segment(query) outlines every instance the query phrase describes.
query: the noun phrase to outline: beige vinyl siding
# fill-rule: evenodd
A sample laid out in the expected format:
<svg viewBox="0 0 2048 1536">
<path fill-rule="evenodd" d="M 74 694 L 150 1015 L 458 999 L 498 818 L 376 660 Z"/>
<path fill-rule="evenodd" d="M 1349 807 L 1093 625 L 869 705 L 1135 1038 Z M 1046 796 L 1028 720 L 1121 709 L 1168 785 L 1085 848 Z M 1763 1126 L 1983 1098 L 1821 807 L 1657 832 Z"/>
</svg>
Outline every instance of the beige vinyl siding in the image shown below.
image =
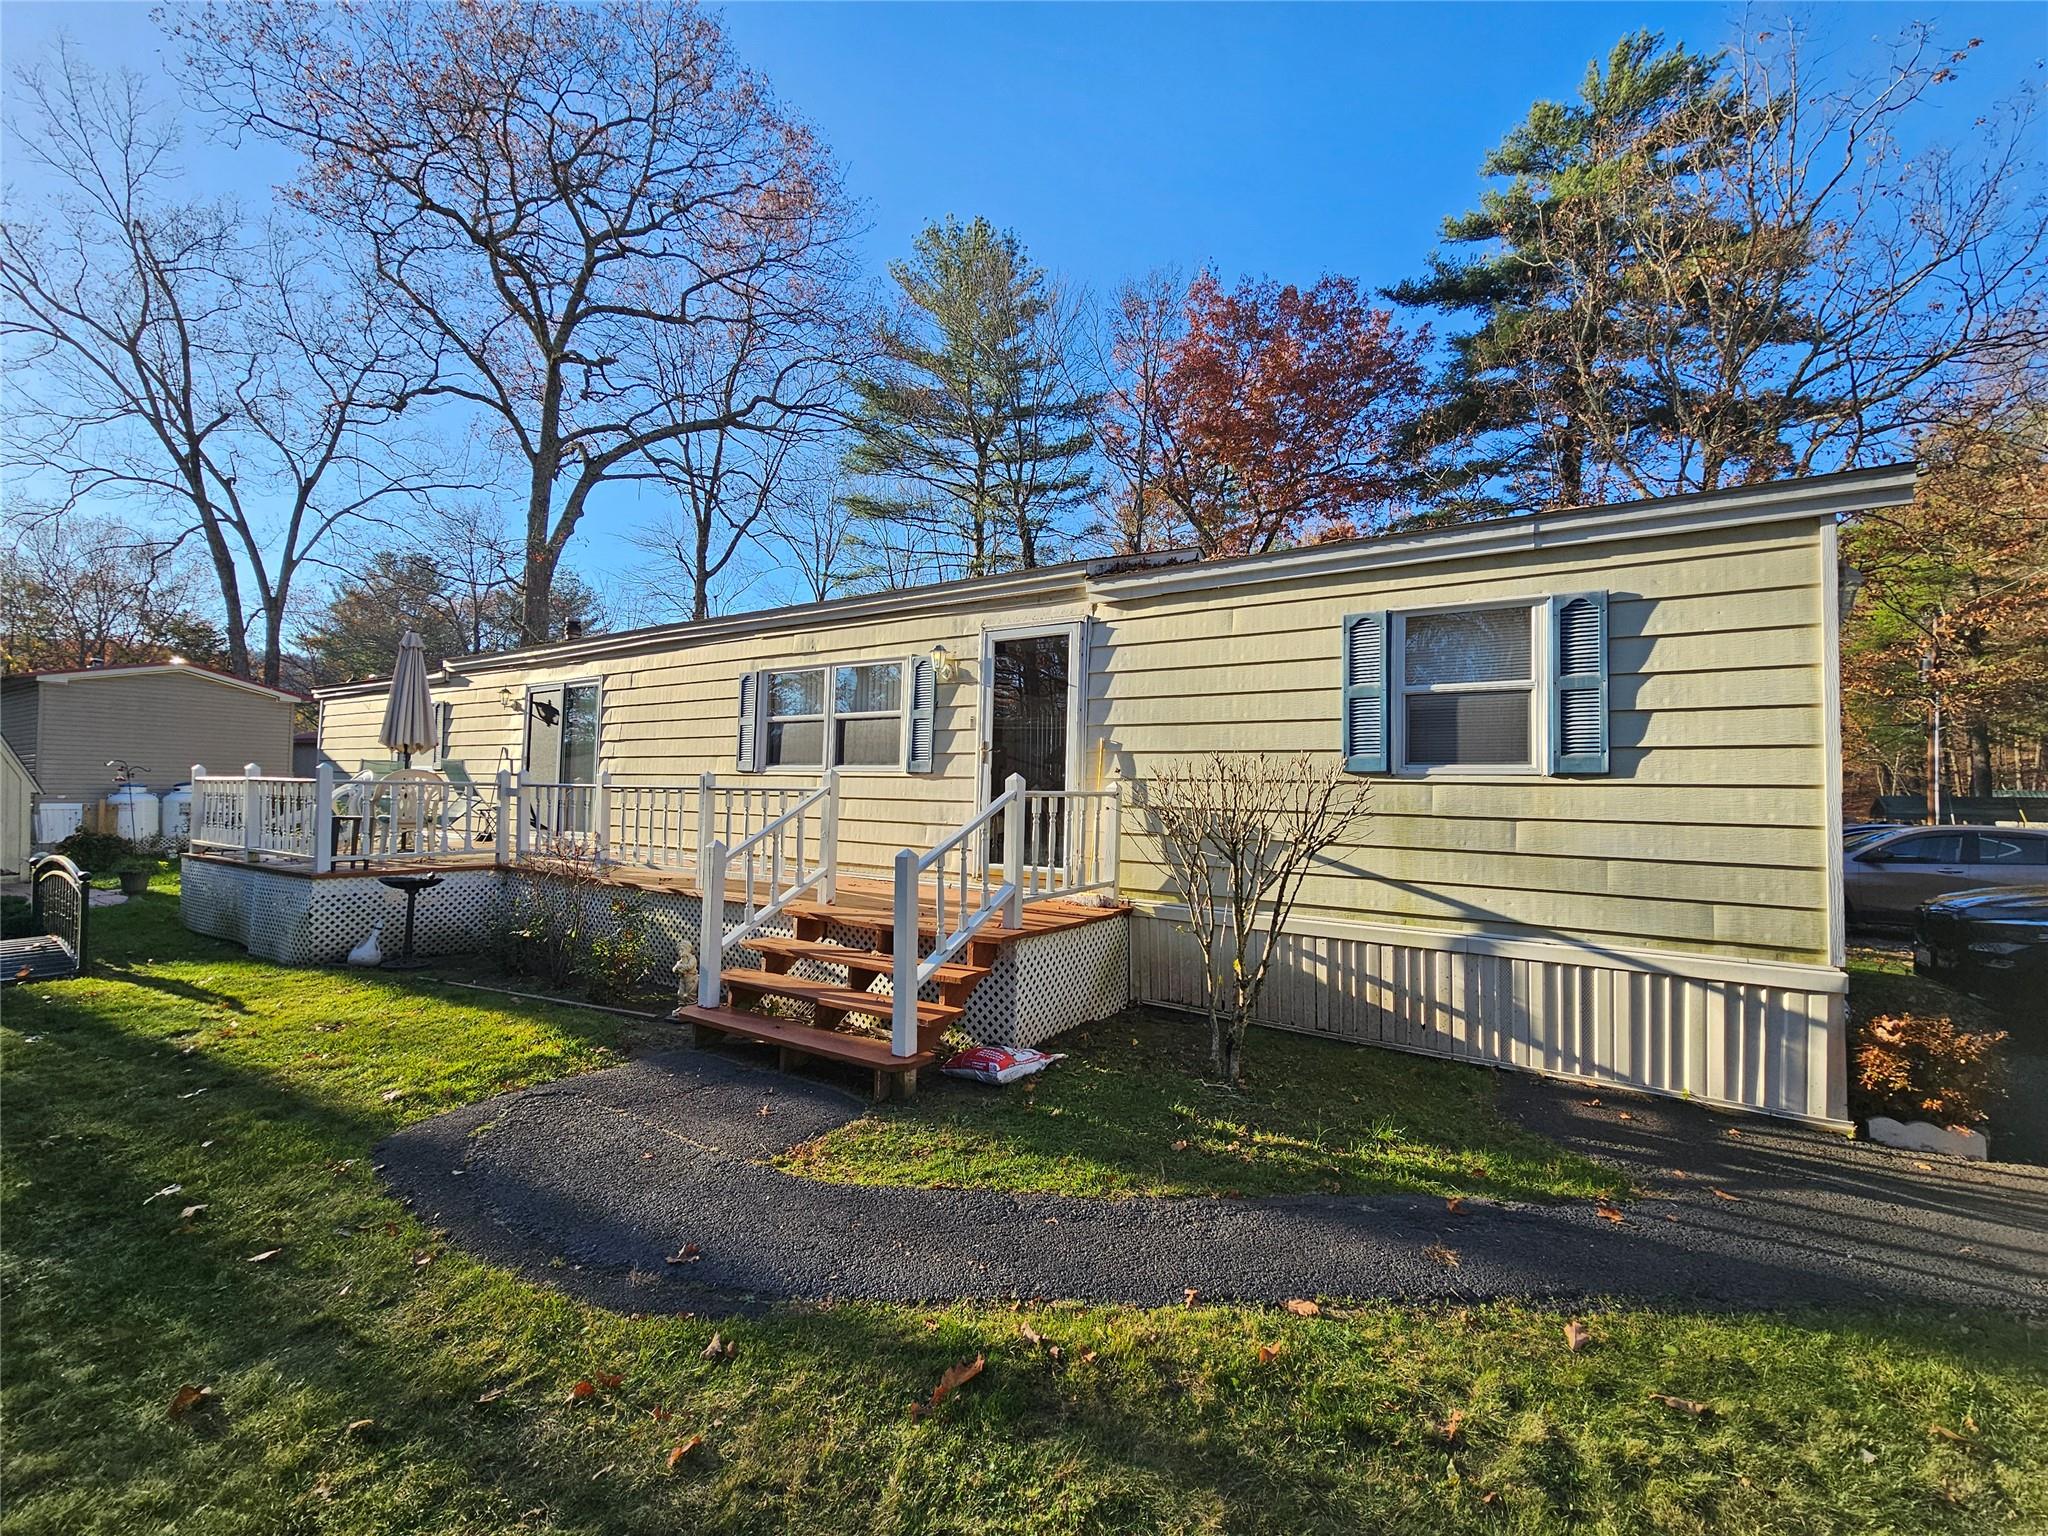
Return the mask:
<svg viewBox="0 0 2048 1536">
<path fill-rule="evenodd" d="M 868 618 L 805 617 L 695 640 L 673 631 L 639 653 L 544 665 L 480 663 L 433 688 L 453 709 L 448 753 L 480 780 L 520 763 L 526 687 L 593 678 L 601 683 L 600 763 L 620 784 L 693 782 L 706 770 L 733 784 L 814 786 L 817 774 L 738 773 L 733 764 L 738 678 L 748 669 L 898 659 L 943 645 L 960 662 L 959 678 L 938 688 L 934 773 L 844 772 L 841 858 L 851 868 L 880 872 L 899 848 L 925 849 L 960 825 L 977 803 L 982 631 L 1087 616 L 1088 692 L 1080 756 L 1083 787 L 1141 778 L 1165 760 L 1211 751 L 1335 753 L 1339 730 L 1338 628 L 1345 613 L 1607 591 L 1611 772 L 1573 779 L 1534 773 L 1371 777 L 1375 816 L 1365 835 L 1309 879 L 1300 911 L 1309 918 L 1753 959 L 1827 961 L 1826 702 L 1822 525 L 1818 519 L 1374 566 L 1375 546 L 1360 545 L 1355 567 L 1304 574 L 1277 563 L 1271 581 L 1149 592 L 1142 577 L 1036 604 L 949 599 Z M 345 772 L 389 755 L 375 743 L 384 698 L 377 691 L 325 701 L 321 746 Z M 1123 836 L 1125 891 L 1145 901 L 1168 896 L 1135 808 Z"/>
<path fill-rule="evenodd" d="M 41 729 L 35 773 L 46 797 L 94 802 L 115 789 L 110 758 L 137 764 L 139 781 L 158 792 L 188 778 L 195 762 L 215 773 L 238 773 L 250 761 L 272 774 L 290 774 L 295 705 L 291 699 L 222 682 L 195 672 L 163 671 L 81 676 L 70 681 L 41 680 Z"/>
<path fill-rule="evenodd" d="M 449 757 L 460 760 L 473 779 L 488 780 L 501 767 L 521 767 L 525 692 L 531 686 L 594 679 L 600 683 L 599 765 L 620 784 L 694 783 L 707 770 L 729 784 L 815 788 L 820 774 L 771 770 L 741 775 L 734 763 L 739 677 L 746 671 L 844 663 L 899 662 L 943 644 L 959 664 L 957 678 L 936 688 L 933 771 L 841 770 L 841 863 L 854 870 L 885 872 L 899 848 L 926 849 L 960 826 L 977 806 L 982 633 L 986 629 L 1081 619 L 1085 606 L 1071 599 L 1039 606 L 968 604 L 937 612 L 910 612 L 823 627 L 729 635 L 691 644 L 673 642 L 660 652 L 532 668 L 480 665 L 468 676 L 434 682 L 434 698 L 452 703 Z M 381 693 L 324 700 L 321 748 L 345 773 L 390 755 L 375 743 L 384 705 Z"/>
<path fill-rule="evenodd" d="M 10 744 L 0 742 L 0 872 L 19 874 L 26 869 L 32 846 L 31 810 L 37 787 L 33 778 Z"/>
<path fill-rule="evenodd" d="M 1559 548 L 1275 580 L 1269 584 L 1132 596 L 1099 604 L 1090 720 L 1126 777 L 1138 780 L 1164 760 L 1215 751 L 1336 753 L 1340 622 L 1347 612 L 1528 599 L 1597 588 L 1609 592 L 1610 772 L 1576 779 L 1533 773 L 1369 777 L 1375 816 L 1365 834 L 1306 882 L 1302 916 L 1644 949 L 1680 949 L 1742 957 L 1825 962 L 1827 949 L 1825 696 L 1821 547 L 1817 522 L 1645 538 L 1585 549 Z M 1168 900 L 1167 883 L 1143 835 L 1125 836 L 1125 887 L 1141 897 Z"/>
</svg>

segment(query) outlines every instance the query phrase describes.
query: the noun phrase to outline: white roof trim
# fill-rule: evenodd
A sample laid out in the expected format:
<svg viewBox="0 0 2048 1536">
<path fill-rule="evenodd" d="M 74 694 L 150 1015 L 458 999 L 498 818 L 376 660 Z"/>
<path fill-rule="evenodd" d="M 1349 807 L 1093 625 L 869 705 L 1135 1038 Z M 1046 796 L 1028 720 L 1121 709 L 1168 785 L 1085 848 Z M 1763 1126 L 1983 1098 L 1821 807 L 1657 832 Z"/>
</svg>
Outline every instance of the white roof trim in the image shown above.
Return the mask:
<svg viewBox="0 0 2048 1536">
<path fill-rule="evenodd" d="M 464 674 L 572 665 L 594 659 L 673 649 L 737 635 L 775 633 L 910 611 L 945 612 L 1072 592 L 1114 598 L 1275 582 L 1326 571 L 1364 570 L 1772 522 L 1809 521 L 1908 503 L 1913 495 L 1917 468 L 1909 463 L 1638 502 L 1528 514 L 1471 525 L 1421 530 L 1215 561 L 1200 561 L 1186 549 L 1136 557 L 1108 557 L 737 615 L 649 627 L 517 650 L 448 659 L 432 676 L 437 681 Z M 360 697 L 388 690 L 388 678 L 313 690 L 316 700 Z"/>
<path fill-rule="evenodd" d="M 1275 582 L 1331 571 L 1367 570 L 1509 552 L 1575 546 L 1784 521 L 1817 521 L 1912 501 L 1917 470 L 1906 464 L 1648 501 L 1525 515 L 1478 524 L 1289 550 L 1191 566 L 1102 576 L 1093 582 L 1094 589 L 1111 598 Z"/>
</svg>

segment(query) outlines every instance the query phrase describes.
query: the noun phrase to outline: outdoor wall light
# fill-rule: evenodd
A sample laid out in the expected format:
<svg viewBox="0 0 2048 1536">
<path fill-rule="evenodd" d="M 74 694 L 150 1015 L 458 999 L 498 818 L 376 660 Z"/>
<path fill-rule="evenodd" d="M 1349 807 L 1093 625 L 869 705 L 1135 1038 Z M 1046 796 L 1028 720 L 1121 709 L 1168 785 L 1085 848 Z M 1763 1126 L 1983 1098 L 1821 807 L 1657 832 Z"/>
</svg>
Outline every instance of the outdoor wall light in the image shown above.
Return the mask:
<svg viewBox="0 0 2048 1536">
<path fill-rule="evenodd" d="M 956 681 L 958 673 L 958 662 L 943 644 L 935 644 L 931 653 L 935 681 L 939 684 L 946 685 Z"/>
</svg>

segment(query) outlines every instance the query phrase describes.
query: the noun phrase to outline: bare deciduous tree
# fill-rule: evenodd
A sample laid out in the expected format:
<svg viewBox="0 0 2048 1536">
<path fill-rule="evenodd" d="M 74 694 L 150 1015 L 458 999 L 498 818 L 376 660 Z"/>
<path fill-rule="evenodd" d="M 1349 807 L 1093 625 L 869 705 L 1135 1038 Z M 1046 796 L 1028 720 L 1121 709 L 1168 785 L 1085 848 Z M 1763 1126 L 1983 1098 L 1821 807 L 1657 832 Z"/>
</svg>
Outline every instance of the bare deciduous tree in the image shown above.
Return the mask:
<svg viewBox="0 0 2048 1536">
<path fill-rule="evenodd" d="M 1102 386 L 1097 396 L 1096 440 L 1113 480 L 1104 490 L 1104 514 L 1098 531 L 1118 554 L 1138 555 L 1192 541 L 1183 514 L 1160 487 L 1156 465 L 1177 462 L 1177 448 L 1169 440 L 1174 419 L 1165 408 L 1163 392 L 1175 347 L 1186 332 L 1187 283 L 1177 269 L 1159 269 L 1123 284 L 1101 317 L 1095 350 Z"/>
<path fill-rule="evenodd" d="M 1139 800 L 1148 840 L 1157 848 L 1174 889 L 1190 912 L 1190 928 L 1203 961 L 1213 1063 L 1233 1085 L 1243 1079 L 1243 1045 L 1282 933 L 1308 874 L 1327 851 L 1358 833 L 1370 814 L 1367 787 L 1309 752 L 1288 757 L 1221 752 L 1165 765 L 1144 779 Z"/>
<path fill-rule="evenodd" d="M 12 343 L 5 442 L 9 467 L 47 487 L 54 513 L 114 496 L 144 502 L 169 524 L 168 545 L 195 537 L 203 546 L 220 592 L 229 667 L 253 677 L 278 681 L 283 631 L 296 583 L 341 527 L 380 516 L 394 499 L 415 504 L 450 478 L 411 459 L 391 425 L 421 360 L 391 326 L 372 292 L 275 227 L 253 245 L 232 203 L 178 198 L 177 132 L 162 122 L 136 79 L 95 73 L 64 43 L 50 64 L 16 76 L 25 116 L 9 123 L 15 150 L 54 184 L 39 218 L 11 205 L 0 228 L 0 332 Z"/>
<path fill-rule="evenodd" d="M 185 551 L 114 521 L 78 512 L 53 517 L 31 509 L 0 522 L 0 669 L 18 671 L 157 661 L 176 656 L 199 664 L 216 665 L 221 661 L 222 635 L 208 616 L 214 606 L 208 572 Z"/>
<path fill-rule="evenodd" d="M 647 457 L 719 427 L 771 430 L 788 407 L 782 371 L 700 416 L 674 410 L 657 360 L 664 348 L 707 347 L 736 311 L 787 345 L 786 362 L 832 354 L 849 212 L 828 153 L 807 128 L 778 109 L 764 82 L 737 63 L 716 20 L 693 5 L 614 0 L 582 6 L 532 6 L 501 1 L 333 8 L 295 0 L 224 0 L 173 16 L 193 87 L 229 120 L 300 152 L 306 168 L 290 190 L 301 205 L 362 242 L 377 276 L 446 353 L 448 372 L 418 393 L 479 408 L 495 425 L 502 450 L 524 470 L 525 623 L 529 640 L 547 638 L 553 575 L 594 494 L 610 480 L 652 473 Z"/>
</svg>

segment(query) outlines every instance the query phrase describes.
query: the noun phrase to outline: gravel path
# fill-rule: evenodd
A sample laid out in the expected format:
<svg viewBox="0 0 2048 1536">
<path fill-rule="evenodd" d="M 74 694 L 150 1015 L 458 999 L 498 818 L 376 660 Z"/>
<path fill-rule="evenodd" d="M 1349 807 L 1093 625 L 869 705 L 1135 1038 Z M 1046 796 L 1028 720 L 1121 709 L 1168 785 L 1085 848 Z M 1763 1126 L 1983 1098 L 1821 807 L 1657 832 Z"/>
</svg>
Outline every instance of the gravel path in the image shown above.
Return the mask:
<svg viewBox="0 0 2048 1536">
<path fill-rule="evenodd" d="M 761 1070 L 718 1052 L 674 1052 L 480 1103 L 404 1130 L 378 1148 L 384 1175 L 424 1219 L 467 1248 L 593 1300 L 633 1310 L 729 1310 L 802 1299 L 1072 1298 L 1153 1305 L 1181 1303 L 1190 1287 L 1203 1299 L 1271 1302 L 1297 1296 L 1435 1299 L 1618 1297 L 1717 1306 L 1914 1299 L 2048 1310 L 2048 1168 L 1918 1158 L 1759 1118 L 1714 1115 L 1689 1104 L 1508 1077 L 1509 1113 L 1578 1150 L 1622 1165 L 1643 1192 L 1614 1224 L 1586 1202 L 1557 1205 L 1467 1203 L 1458 1214 L 1433 1196 L 1119 1200 L 975 1191 L 856 1188 L 792 1178 L 764 1161 L 863 1112 L 862 1102 L 823 1082 Z"/>
</svg>

